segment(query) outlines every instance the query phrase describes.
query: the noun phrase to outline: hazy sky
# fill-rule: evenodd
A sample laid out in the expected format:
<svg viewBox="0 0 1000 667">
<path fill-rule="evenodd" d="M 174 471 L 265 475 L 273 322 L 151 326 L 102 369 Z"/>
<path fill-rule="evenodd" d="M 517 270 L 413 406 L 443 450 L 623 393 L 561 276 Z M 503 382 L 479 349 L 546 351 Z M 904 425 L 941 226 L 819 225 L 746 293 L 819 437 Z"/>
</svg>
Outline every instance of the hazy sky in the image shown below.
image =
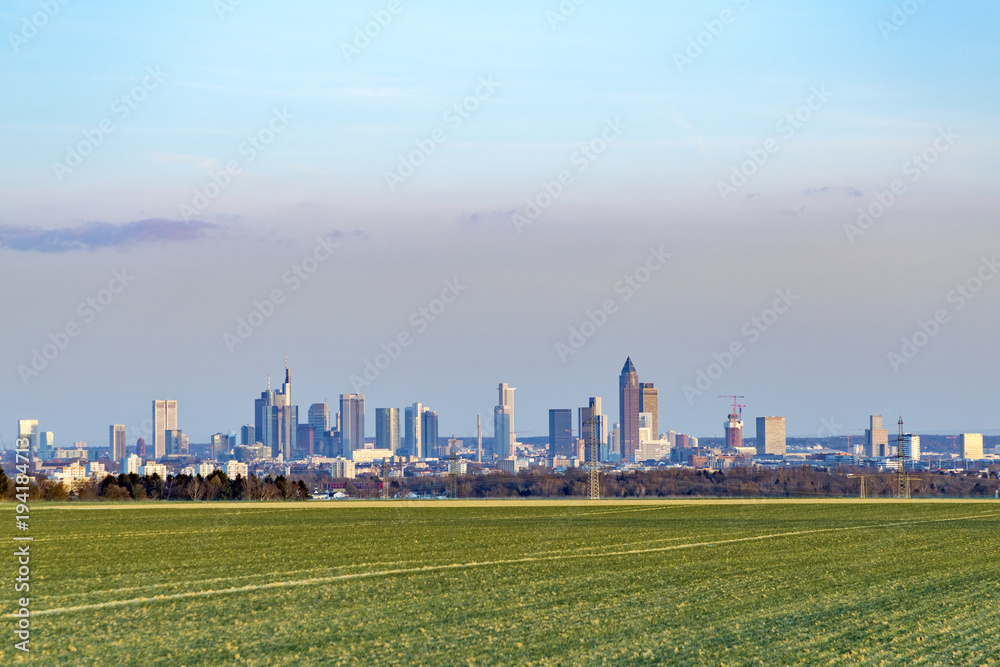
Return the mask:
<svg viewBox="0 0 1000 667">
<path fill-rule="evenodd" d="M 290 364 L 302 419 L 309 404 L 360 388 L 367 396 L 369 435 L 374 435 L 374 409 L 421 402 L 440 413 L 440 434 L 472 435 L 478 413 L 490 435 L 498 382 L 515 385 L 515 427 L 525 435 L 546 435 L 548 408 L 576 408 L 597 394 L 617 422 L 617 375 L 630 354 L 641 378 L 660 387 L 660 429 L 719 436 L 730 393 L 745 395 L 745 416 L 786 415 L 789 435 L 858 434 L 873 411 L 915 430 L 1000 430 L 996 376 L 1000 298 L 997 174 L 1000 55 L 997 2 L 582 2 L 363 2 L 184 0 L 150 3 L 9 0 L 0 11 L 0 301 L 4 316 L 0 435 L 10 442 L 18 419 L 37 418 L 59 443 L 106 444 L 109 423 L 125 423 L 134 442 L 155 398 L 179 400 L 179 425 L 195 443 L 253 421 L 253 399 Z M 392 359 L 379 353 L 401 336 L 409 343 Z"/>
</svg>

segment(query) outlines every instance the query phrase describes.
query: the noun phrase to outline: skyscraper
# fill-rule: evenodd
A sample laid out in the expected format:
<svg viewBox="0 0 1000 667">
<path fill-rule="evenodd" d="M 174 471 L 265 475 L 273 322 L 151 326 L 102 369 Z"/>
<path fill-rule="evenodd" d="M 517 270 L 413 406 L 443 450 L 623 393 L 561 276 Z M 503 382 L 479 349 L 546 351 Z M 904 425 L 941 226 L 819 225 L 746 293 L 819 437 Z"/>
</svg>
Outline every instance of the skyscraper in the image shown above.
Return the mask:
<svg viewBox="0 0 1000 667">
<path fill-rule="evenodd" d="M 296 445 L 299 456 L 312 456 L 323 451 L 322 447 L 317 447 L 317 441 L 322 439 L 322 434 L 317 433 L 311 424 L 307 423 L 300 423 L 297 427 Z"/>
<path fill-rule="evenodd" d="M 328 434 L 330 427 L 330 409 L 326 402 L 321 403 L 315 403 L 311 405 L 308 411 L 308 424 L 312 428 L 314 441 L 313 446 L 313 451 L 315 454 L 326 453 L 329 448 L 327 444 Z"/>
<path fill-rule="evenodd" d="M 786 430 L 785 417 L 758 417 L 756 421 L 756 447 L 758 455 L 777 455 L 784 456 L 786 452 Z"/>
<path fill-rule="evenodd" d="M 352 452 L 365 448 L 365 432 L 364 428 L 365 394 L 340 394 L 340 412 L 341 432 L 342 454 L 349 457 Z"/>
<path fill-rule="evenodd" d="M 728 415 L 728 419 L 724 424 L 726 444 L 726 449 L 734 449 L 743 446 L 743 423 L 740 409 L 739 413 L 735 411 Z"/>
<path fill-rule="evenodd" d="M 597 443 L 599 461 L 608 461 L 609 439 L 609 421 L 607 417 L 602 411 L 602 397 L 590 397 L 588 407 L 578 408 L 578 421 L 580 438 L 584 440 L 588 445 L 587 457 L 589 458 L 589 443 L 592 439 Z"/>
<path fill-rule="evenodd" d="M 375 413 L 376 431 L 376 449 L 389 449 L 395 454 L 399 452 L 400 447 L 399 408 L 377 408 Z"/>
<path fill-rule="evenodd" d="M 291 405 L 290 382 L 290 371 L 288 367 L 286 357 L 286 375 L 282 390 L 275 395 L 278 400 L 279 416 L 280 445 L 284 460 L 292 459 L 297 448 L 298 418 L 297 406 Z"/>
<path fill-rule="evenodd" d="M 255 424 L 254 429 L 256 437 L 263 445 L 269 449 L 271 457 L 276 457 L 281 451 L 279 433 L 279 408 L 276 402 L 276 392 L 269 389 L 261 393 L 261 397 L 255 400 Z"/>
<path fill-rule="evenodd" d="M 49 457 L 54 447 L 54 433 L 50 431 L 40 431 L 38 436 L 39 442 L 38 449 L 40 457 L 44 458 Z"/>
<path fill-rule="evenodd" d="M 125 425 L 120 425 L 116 424 L 109 427 L 109 444 L 111 451 L 113 461 L 120 461 L 126 457 L 126 429 Z"/>
<path fill-rule="evenodd" d="M 28 441 L 28 447 L 32 453 L 37 453 L 39 448 L 39 429 L 38 420 L 19 420 L 18 425 L 18 439 L 24 439 Z"/>
<path fill-rule="evenodd" d="M 649 427 L 652 440 L 659 439 L 658 420 L 658 390 L 654 387 L 653 383 L 640 383 L 640 400 L 639 413 L 648 413 L 650 417 Z"/>
<path fill-rule="evenodd" d="M 421 403 L 418 402 L 409 407 L 405 408 L 404 415 L 404 447 L 408 456 L 422 458 L 426 456 L 423 450 L 422 443 L 421 415 L 424 409 Z"/>
<path fill-rule="evenodd" d="M 251 446 L 255 445 L 257 441 L 256 436 L 256 429 L 254 425 L 245 425 L 241 427 L 241 444 L 247 446 Z"/>
<path fill-rule="evenodd" d="M 438 413 L 425 408 L 421 415 L 421 429 L 423 441 L 423 445 L 424 457 L 435 457 L 439 455 L 438 449 Z"/>
<path fill-rule="evenodd" d="M 572 429 L 572 409 L 549 409 L 549 457 L 557 456 L 569 458 L 573 456 L 574 439 Z"/>
<path fill-rule="evenodd" d="M 255 400 L 255 420 L 254 429 L 257 440 L 270 449 L 272 457 L 282 456 L 285 461 L 292 459 L 297 448 L 298 422 L 298 407 L 291 404 L 290 387 L 290 372 L 286 364 L 286 378 L 281 392 L 270 389 L 270 379 L 266 391 L 261 393 L 261 398 Z"/>
<path fill-rule="evenodd" d="M 639 446 L 639 418 L 641 398 L 637 372 L 629 356 L 626 361 L 621 373 L 619 383 L 620 435 L 620 449 L 622 461 L 629 462 L 634 460 L 634 455 Z"/>
<path fill-rule="evenodd" d="M 153 459 L 160 459 L 167 454 L 165 435 L 166 430 L 177 430 L 177 400 L 154 400 L 152 409 L 153 415 Z"/>
<path fill-rule="evenodd" d="M 980 460 L 984 458 L 983 441 L 983 435 L 978 433 L 966 433 L 961 435 L 961 458 L 969 460 Z"/>
<path fill-rule="evenodd" d="M 918 462 L 920 459 L 920 438 L 918 435 L 910 434 L 904 434 L 902 444 L 903 453 L 907 460 L 907 462 Z"/>
<path fill-rule="evenodd" d="M 311 405 L 308 411 L 308 424 L 313 427 L 314 432 L 318 434 L 324 433 L 330 429 L 330 409 L 326 402 L 322 403 L 315 403 Z"/>
<path fill-rule="evenodd" d="M 889 441 L 888 434 L 888 429 L 883 428 L 883 419 L 881 415 L 870 415 L 870 427 L 865 432 L 866 437 L 865 454 L 868 457 L 885 457 L 889 455 L 888 446 Z"/>
<path fill-rule="evenodd" d="M 513 413 L 513 393 L 515 389 L 502 382 L 499 386 L 499 403 L 494 410 L 494 438 L 491 458 L 502 460 L 514 456 L 515 450 L 514 446 L 515 440 Z"/>
</svg>

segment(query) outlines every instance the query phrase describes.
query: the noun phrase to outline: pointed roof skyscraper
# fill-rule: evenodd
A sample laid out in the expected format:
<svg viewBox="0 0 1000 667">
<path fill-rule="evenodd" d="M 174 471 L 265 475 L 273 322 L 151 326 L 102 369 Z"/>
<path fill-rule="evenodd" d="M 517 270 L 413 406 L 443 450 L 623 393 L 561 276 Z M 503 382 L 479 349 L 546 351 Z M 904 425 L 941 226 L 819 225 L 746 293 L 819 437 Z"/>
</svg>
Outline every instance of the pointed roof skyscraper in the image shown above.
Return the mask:
<svg viewBox="0 0 1000 667">
<path fill-rule="evenodd" d="M 636 370 L 629 356 L 627 359 L 623 367 L 622 372 L 623 374 L 627 374 L 636 373 Z"/>
<path fill-rule="evenodd" d="M 628 356 L 621 373 L 619 382 L 620 446 L 620 452 L 623 462 L 633 462 L 635 451 L 639 448 L 639 416 L 641 400 L 640 390 L 636 368 Z"/>
</svg>

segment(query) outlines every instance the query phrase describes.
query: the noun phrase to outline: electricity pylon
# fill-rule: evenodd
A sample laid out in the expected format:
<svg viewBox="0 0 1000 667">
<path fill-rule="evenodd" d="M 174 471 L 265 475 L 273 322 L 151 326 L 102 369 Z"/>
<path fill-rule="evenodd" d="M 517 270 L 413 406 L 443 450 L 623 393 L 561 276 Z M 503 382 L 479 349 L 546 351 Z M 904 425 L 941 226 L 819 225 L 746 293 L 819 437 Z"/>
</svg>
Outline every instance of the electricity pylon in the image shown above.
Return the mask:
<svg viewBox="0 0 1000 667">
<path fill-rule="evenodd" d="M 449 439 L 450 452 L 449 461 L 450 494 L 453 499 L 457 499 L 458 496 L 457 487 L 458 464 L 455 445 L 457 441 L 454 437 Z"/>
<path fill-rule="evenodd" d="M 897 451 L 895 457 L 897 462 L 896 473 L 896 497 L 902 499 L 910 499 L 910 486 L 908 472 L 906 468 L 906 459 L 908 458 L 903 446 L 904 439 L 903 428 L 903 421 L 901 416 L 898 423 Z"/>
</svg>

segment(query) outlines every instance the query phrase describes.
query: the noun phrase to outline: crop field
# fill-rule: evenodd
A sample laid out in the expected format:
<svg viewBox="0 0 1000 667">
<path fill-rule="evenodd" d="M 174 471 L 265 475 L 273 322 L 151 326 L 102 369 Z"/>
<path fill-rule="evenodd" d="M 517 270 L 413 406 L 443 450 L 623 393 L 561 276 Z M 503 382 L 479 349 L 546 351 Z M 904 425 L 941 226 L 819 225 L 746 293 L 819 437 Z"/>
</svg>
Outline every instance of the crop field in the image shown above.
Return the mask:
<svg viewBox="0 0 1000 667">
<path fill-rule="evenodd" d="M 0 664 L 74 665 L 329 664 L 385 665 L 798 664 L 895 664 L 996 665 L 1000 657 L 1000 502 L 663 501 L 659 502 L 438 502 L 419 503 L 35 504 L 31 516 L 31 655 L 13 649 L 11 609 L 15 558 L 3 557 L 6 640 L 0 648 Z"/>
</svg>

